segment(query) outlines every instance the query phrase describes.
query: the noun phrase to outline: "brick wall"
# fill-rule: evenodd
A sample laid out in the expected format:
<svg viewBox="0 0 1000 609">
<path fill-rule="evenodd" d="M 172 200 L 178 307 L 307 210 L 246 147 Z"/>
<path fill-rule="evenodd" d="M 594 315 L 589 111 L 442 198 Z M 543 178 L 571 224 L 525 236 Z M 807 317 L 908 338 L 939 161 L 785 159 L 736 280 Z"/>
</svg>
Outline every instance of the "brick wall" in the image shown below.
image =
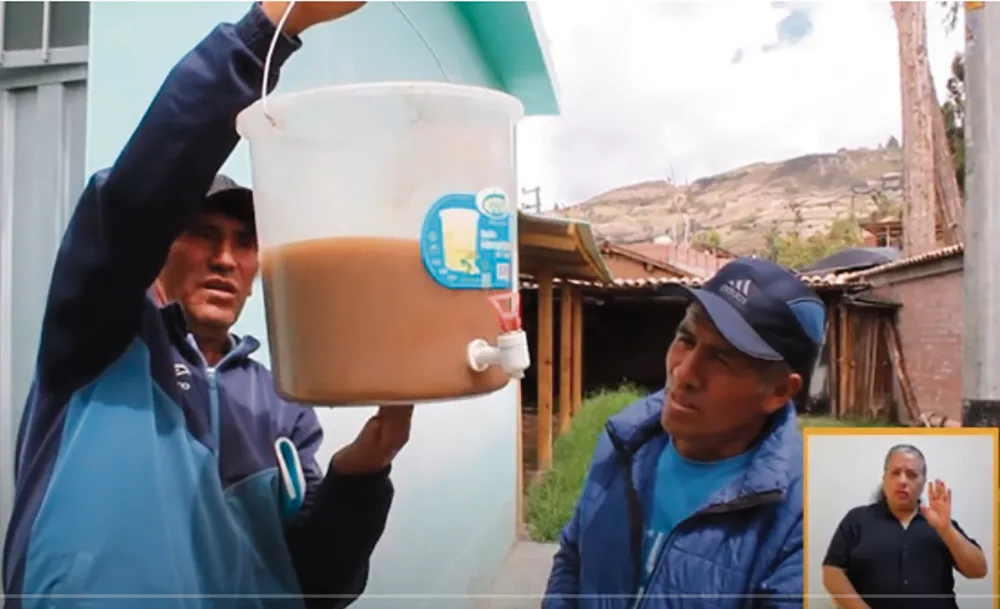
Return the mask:
<svg viewBox="0 0 1000 609">
<path fill-rule="evenodd" d="M 924 264 L 893 276 L 889 275 L 883 279 L 889 283 L 875 291 L 879 295 L 889 297 L 902 305 L 899 311 L 899 332 L 908 375 L 921 412 L 937 412 L 961 421 L 962 388 L 962 310 L 963 284 L 961 267 L 952 258 Z"/>
</svg>

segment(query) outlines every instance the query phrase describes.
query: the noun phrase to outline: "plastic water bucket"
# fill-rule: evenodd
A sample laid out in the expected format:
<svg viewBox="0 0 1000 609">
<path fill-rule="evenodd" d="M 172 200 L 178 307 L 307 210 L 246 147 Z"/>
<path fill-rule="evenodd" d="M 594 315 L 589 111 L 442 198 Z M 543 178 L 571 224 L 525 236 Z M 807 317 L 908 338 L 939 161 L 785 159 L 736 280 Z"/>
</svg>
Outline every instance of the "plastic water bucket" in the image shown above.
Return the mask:
<svg viewBox="0 0 1000 609">
<path fill-rule="evenodd" d="M 523 104 L 506 93 L 469 86 L 428 82 L 392 82 L 328 87 L 262 99 L 237 116 L 237 131 L 249 141 L 269 339 L 276 390 L 287 399 L 315 405 L 420 403 L 483 394 L 505 386 L 511 377 L 498 365 L 477 371 L 468 365 L 468 344 L 476 338 L 493 343 L 502 332 L 495 297 L 517 296 L 517 184 L 514 157 L 514 125 L 523 115 Z"/>
</svg>

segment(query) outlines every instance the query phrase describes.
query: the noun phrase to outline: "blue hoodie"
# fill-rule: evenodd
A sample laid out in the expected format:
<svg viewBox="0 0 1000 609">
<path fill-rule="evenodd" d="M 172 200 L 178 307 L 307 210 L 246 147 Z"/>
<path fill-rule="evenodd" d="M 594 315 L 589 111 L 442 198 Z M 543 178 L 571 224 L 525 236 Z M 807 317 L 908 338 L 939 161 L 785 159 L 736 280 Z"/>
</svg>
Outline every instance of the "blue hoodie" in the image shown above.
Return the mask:
<svg viewBox="0 0 1000 609">
<path fill-rule="evenodd" d="M 803 606 L 803 444 L 791 403 L 772 417 L 745 474 L 717 493 L 693 515 L 676 526 L 668 538 L 658 565 L 638 606 L 642 609 L 791 609 Z M 608 421 L 606 433 L 602 434 L 572 518 L 563 531 L 542 605 L 543 609 L 632 609 L 636 603 L 644 525 L 643 506 L 650 506 L 658 459 L 669 438 L 660 424 L 665 395 L 662 390 L 630 406 Z"/>
<path fill-rule="evenodd" d="M 237 113 L 261 97 L 263 62 L 275 29 L 256 5 L 237 24 L 220 24 L 174 67 L 114 166 L 93 176 L 83 192 L 57 254 L 42 327 L 36 374 L 18 433 L 14 508 L 3 551 L 3 578 L 7 609 L 119 606 L 163 609 L 336 607 L 348 605 L 366 586 L 370 556 L 383 531 L 393 493 L 387 470 L 368 476 L 347 476 L 332 470 L 324 477 L 315 457 L 323 435 L 314 411 L 278 399 L 268 370 L 248 357 L 259 345 L 251 338 L 237 339 L 233 348 L 215 368 L 209 368 L 191 342 L 178 305 L 158 308 L 147 295 L 172 243 L 201 206 L 212 180 L 239 140 L 233 124 Z M 308 494 L 297 516 L 283 518 L 273 444 L 278 437 L 288 437 L 298 449 L 307 479 Z M 282 37 L 274 55 L 277 68 L 299 47 L 299 40 Z"/>
</svg>

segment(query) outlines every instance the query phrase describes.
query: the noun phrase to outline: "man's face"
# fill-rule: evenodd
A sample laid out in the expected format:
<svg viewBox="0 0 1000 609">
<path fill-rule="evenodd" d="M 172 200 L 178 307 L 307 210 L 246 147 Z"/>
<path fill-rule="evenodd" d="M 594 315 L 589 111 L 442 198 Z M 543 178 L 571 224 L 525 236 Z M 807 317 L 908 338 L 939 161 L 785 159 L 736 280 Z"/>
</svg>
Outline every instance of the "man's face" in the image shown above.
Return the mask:
<svg viewBox="0 0 1000 609">
<path fill-rule="evenodd" d="M 665 405 L 661 418 L 664 429 L 679 442 L 694 443 L 723 450 L 731 444 L 752 439 L 759 431 L 766 417 L 785 405 L 801 386 L 801 379 L 797 374 L 781 375 L 786 378 L 766 379 L 761 376 L 762 363 L 735 350 L 719 333 L 700 309 L 692 306 L 681 323 L 666 356 L 667 383 Z"/>
<path fill-rule="evenodd" d="M 159 286 L 167 300 L 177 300 L 183 307 L 189 323 L 196 327 L 227 332 L 237 319 L 251 290 L 251 286 L 258 269 L 257 247 L 253 232 L 244 222 L 219 213 L 202 213 L 172 245 L 166 262 L 158 279 Z"/>
<path fill-rule="evenodd" d="M 883 476 L 882 487 L 887 503 L 894 509 L 908 510 L 915 509 L 918 500 L 923 491 L 925 483 L 924 465 L 920 457 L 910 452 L 897 450 L 889 458 L 886 464 Z"/>
</svg>

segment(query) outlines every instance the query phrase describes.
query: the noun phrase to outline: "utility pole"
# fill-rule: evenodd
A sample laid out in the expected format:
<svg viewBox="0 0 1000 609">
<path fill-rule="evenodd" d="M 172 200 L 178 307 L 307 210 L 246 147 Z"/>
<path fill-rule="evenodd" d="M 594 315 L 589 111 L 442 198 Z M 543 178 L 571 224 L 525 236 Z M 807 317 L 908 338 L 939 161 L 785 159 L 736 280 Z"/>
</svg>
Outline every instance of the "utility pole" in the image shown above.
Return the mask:
<svg viewBox="0 0 1000 609">
<path fill-rule="evenodd" d="M 988 2 L 967 2 L 965 11 L 966 31 L 965 61 L 966 121 L 964 126 L 966 158 L 966 187 L 963 317 L 963 426 L 991 427 L 1000 425 L 1000 266 L 997 262 L 1000 251 L 1000 210 L 996 209 L 1000 201 L 1000 60 L 1000 4 Z"/>
<path fill-rule="evenodd" d="M 533 188 L 521 188 L 521 194 L 524 195 L 534 194 L 535 201 L 534 206 L 534 213 L 540 214 L 541 210 L 541 205 L 540 186 L 537 186 Z M 531 206 L 527 206 L 526 205 L 527 209 L 531 209 Z"/>
</svg>

